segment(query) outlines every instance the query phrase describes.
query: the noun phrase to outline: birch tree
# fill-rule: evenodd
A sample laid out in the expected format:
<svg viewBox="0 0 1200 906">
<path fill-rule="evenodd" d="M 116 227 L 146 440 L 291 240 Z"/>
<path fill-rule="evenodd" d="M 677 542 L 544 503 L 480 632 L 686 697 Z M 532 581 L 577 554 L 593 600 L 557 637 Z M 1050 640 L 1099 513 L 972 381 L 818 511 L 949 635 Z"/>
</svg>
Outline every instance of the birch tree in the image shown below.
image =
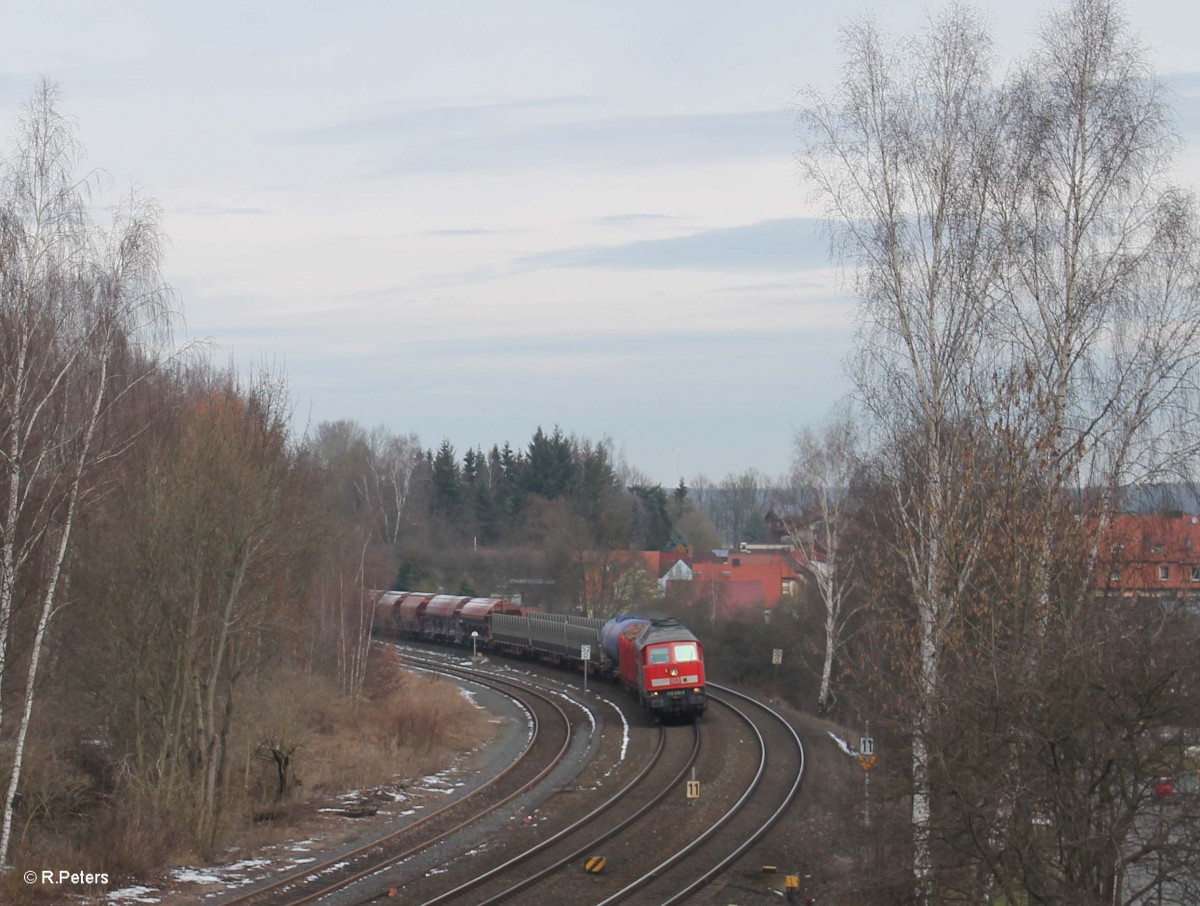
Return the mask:
<svg viewBox="0 0 1200 906">
<path fill-rule="evenodd" d="M 367 493 L 378 502 L 380 513 L 380 533 L 382 541 L 393 549 L 399 544 L 407 515 L 407 508 L 413 473 L 421 453 L 420 441 L 416 434 L 396 435 L 381 427 L 373 430 L 367 438 L 368 456 Z"/>
<path fill-rule="evenodd" d="M 1162 639 L 1187 624 L 1140 612 L 1136 630 L 1116 619 L 1098 620 L 1092 576 L 1101 537 L 1124 489 L 1147 479 L 1187 471 L 1197 449 L 1193 420 L 1200 339 L 1197 221 L 1193 199 L 1166 180 L 1175 145 L 1161 87 L 1111 1 L 1073 0 L 1047 17 L 1034 51 L 1004 84 L 992 76 L 986 37 L 971 14 L 955 7 L 913 41 L 887 45 L 867 22 L 846 31 L 847 70 L 837 95 L 813 98 L 804 168 L 837 222 L 836 239 L 856 278 L 864 322 L 856 374 L 875 443 L 874 481 L 893 495 L 884 522 L 902 582 L 892 593 L 911 602 L 913 683 L 910 713 L 913 867 L 918 900 L 929 903 L 939 879 L 957 896 L 1051 901 L 1071 890 L 1084 902 L 1127 903 L 1122 876 L 1145 867 L 1146 850 L 1133 839 L 1146 825 L 1145 773 L 1162 744 L 1150 727 L 1164 713 L 1192 713 L 1178 659 L 1163 647 L 1141 664 L 1138 634 Z M 1063 657 L 1084 645 L 1108 664 Z M 1058 849 L 1046 845 L 1046 821 L 1058 837 Z"/>
<path fill-rule="evenodd" d="M 913 872 L 920 901 L 931 899 L 933 878 L 930 732 L 944 690 L 942 660 L 945 638 L 969 582 L 975 550 L 953 558 L 947 544 L 966 490 L 955 478 L 963 452 L 955 426 L 974 412 L 979 397 L 977 376 L 987 357 L 984 340 L 993 311 L 998 249 L 988 217 L 992 172 L 989 155 L 997 133 L 989 83 L 990 41 L 974 14 L 954 6 L 919 37 L 900 44 L 886 41 L 869 20 L 852 24 L 843 31 L 842 46 L 846 59 L 840 84 L 831 98 L 810 95 L 804 121 L 811 137 L 801 167 L 825 203 L 835 230 L 835 247 L 851 267 L 864 314 L 857 367 L 860 395 L 879 435 L 880 462 L 897 497 L 891 502 L 902 531 L 897 547 L 916 608 L 917 681 L 911 724 Z"/>
<path fill-rule="evenodd" d="M 1000 318 L 1003 344 L 1013 350 L 1007 399 L 1009 425 L 1019 425 L 1030 453 L 1031 480 L 1051 496 L 1089 488 L 1097 542 L 1123 486 L 1185 473 L 1198 447 L 1192 424 L 1200 359 L 1200 299 L 1197 295 L 1196 213 L 1193 199 L 1169 183 L 1169 168 L 1178 149 L 1165 90 L 1111 0 L 1075 0 L 1045 17 L 1037 45 L 1003 92 L 1004 127 L 997 148 L 996 216 L 1007 248 Z M 1052 542 L 1048 535 L 1041 540 L 1039 568 L 1044 586 Z"/>
<path fill-rule="evenodd" d="M 11 757 L 0 835 L 0 863 L 7 861 L 14 810 L 48 625 L 61 605 L 73 528 L 97 490 L 89 483 L 97 464 L 120 453 L 130 437 L 100 429 L 122 391 L 154 367 L 137 346 L 165 326 L 166 292 L 160 276 L 162 237 L 155 207 L 130 195 L 116 211 L 109 228 L 94 224 L 89 212 L 89 180 L 77 174 L 82 155 L 73 124 L 58 112 L 58 89 L 44 82 L 23 110 L 13 154 L 0 164 L 0 441 L 0 489 L 0 741 Z M 16 682 L 13 638 L 17 629 L 31 633 L 22 685 Z"/>
<path fill-rule="evenodd" d="M 833 702 L 832 679 L 835 659 L 842 645 L 844 629 L 854 610 L 849 603 L 852 589 L 851 552 L 842 543 L 845 523 L 849 516 L 849 492 L 857 464 L 857 445 L 856 428 L 848 412 L 841 412 L 818 430 L 806 429 L 795 436 L 792 485 L 798 493 L 803 517 L 785 518 L 785 523 L 802 558 L 804 567 L 812 578 L 823 603 L 823 653 L 818 699 L 818 713 L 824 714 Z"/>
<path fill-rule="evenodd" d="M 394 553 L 405 519 L 412 474 L 422 451 L 415 435 L 395 436 L 382 427 L 369 432 L 350 420 L 319 424 L 311 450 L 322 473 L 319 479 L 329 498 L 328 523 L 337 526 L 337 537 L 323 561 L 317 605 L 320 609 L 319 618 L 333 644 L 332 652 L 339 684 L 352 701 L 358 699 L 365 683 L 374 612 L 370 591 L 389 586 Z"/>
</svg>

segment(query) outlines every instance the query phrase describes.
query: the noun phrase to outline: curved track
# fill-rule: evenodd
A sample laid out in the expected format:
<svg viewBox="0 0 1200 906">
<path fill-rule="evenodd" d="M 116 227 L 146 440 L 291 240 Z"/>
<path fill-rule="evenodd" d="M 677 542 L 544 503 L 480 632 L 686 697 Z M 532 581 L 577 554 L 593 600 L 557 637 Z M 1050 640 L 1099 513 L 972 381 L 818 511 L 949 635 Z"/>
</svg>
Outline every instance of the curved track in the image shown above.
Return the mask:
<svg viewBox="0 0 1200 906">
<path fill-rule="evenodd" d="M 611 895 L 598 902 L 597 906 L 625 903 L 649 906 L 669 906 L 687 901 L 720 876 L 769 832 L 796 797 L 803 779 L 805 763 L 803 743 L 785 718 L 767 705 L 734 690 L 709 683 L 710 701 L 719 703 L 738 716 L 755 740 L 759 754 L 758 764 L 752 780 L 726 811 L 714 820 L 704 822 L 694 839 L 664 857 L 660 862 Z"/>
<path fill-rule="evenodd" d="M 496 866 L 444 893 L 422 900 L 422 906 L 440 906 L 453 903 L 489 906 L 509 900 L 520 893 L 522 902 L 539 901 L 543 896 L 561 901 L 562 872 L 577 874 L 579 865 L 607 841 L 643 821 L 652 820 L 656 808 L 684 779 L 694 764 L 700 749 L 700 733 L 695 730 L 686 734 L 672 734 L 660 727 L 658 746 L 634 778 L 590 811 L 561 830 Z"/>
<path fill-rule="evenodd" d="M 357 882 L 434 845 L 507 804 L 538 784 L 563 760 L 571 741 L 571 720 L 550 694 L 510 680 L 494 677 L 472 676 L 472 680 L 491 687 L 522 703 L 532 722 L 532 732 L 523 753 L 511 766 L 465 796 L 400 829 L 319 864 L 306 865 L 304 869 L 234 897 L 218 901 L 226 906 L 267 906 L 310 903 Z M 465 676 L 474 673 L 438 664 L 437 671 Z"/>
<path fill-rule="evenodd" d="M 403 901 L 430 906 L 489 906 L 520 895 L 519 902 L 637 903 L 658 904 L 682 902 L 706 887 L 721 888 L 719 877 L 769 831 L 797 795 L 804 772 L 804 751 L 799 737 L 783 717 L 770 708 L 731 689 L 709 685 L 723 716 L 713 714 L 693 727 L 659 727 L 659 748 L 637 777 L 596 808 L 561 831 L 498 863 L 477 869 L 473 877 L 462 879 L 461 866 L 449 866 L 455 880 L 443 876 L 440 888 L 433 883 L 406 885 L 399 892 Z M 581 876 L 581 867 L 589 855 L 614 854 L 604 876 Z M 688 776 L 704 778 L 708 792 L 702 803 L 684 797 Z M 692 744 L 686 759 L 679 758 L 685 738 Z M 701 738 L 706 741 L 707 758 L 699 758 Z"/>
<path fill-rule="evenodd" d="M 735 902 L 733 890 L 722 897 L 722 887 L 736 885 L 728 869 L 768 833 L 797 795 L 804 773 L 804 746 L 788 722 L 770 707 L 730 689 L 709 683 L 711 709 L 704 720 L 692 726 L 657 727 L 657 746 L 650 742 L 651 725 L 636 730 L 647 754 L 627 761 L 612 793 L 595 792 L 610 781 L 589 788 L 563 786 L 561 769 L 547 788 L 547 778 L 572 746 L 572 734 L 604 754 L 599 767 L 617 760 L 596 738 L 603 737 L 590 699 L 574 703 L 587 711 L 587 720 L 571 720 L 557 702 L 567 695 L 543 687 L 562 683 L 561 672 L 515 679 L 491 669 L 469 669 L 405 653 L 405 658 L 419 668 L 498 688 L 526 704 L 536 729 L 519 762 L 467 797 L 386 838 L 224 903 L 249 904 L 307 903 L 341 890 L 327 901 L 338 906 L 384 901 L 439 906 L 486 906 L 503 902 L 569 902 L 611 906 L 622 903 L 662 906 L 685 902 Z M 537 787 L 539 801 L 548 802 L 546 826 L 516 828 L 504 807 Z M 489 825 L 497 845 L 469 848 L 468 838 L 484 835 L 478 827 L 451 842 L 450 837 L 478 822 Z M 612 855 L 603 875 L 583 874 L 582 865 L 590 855 Z M 685 798 L 686 780 L 702 782 L 703 798 Z"/>
</svg>

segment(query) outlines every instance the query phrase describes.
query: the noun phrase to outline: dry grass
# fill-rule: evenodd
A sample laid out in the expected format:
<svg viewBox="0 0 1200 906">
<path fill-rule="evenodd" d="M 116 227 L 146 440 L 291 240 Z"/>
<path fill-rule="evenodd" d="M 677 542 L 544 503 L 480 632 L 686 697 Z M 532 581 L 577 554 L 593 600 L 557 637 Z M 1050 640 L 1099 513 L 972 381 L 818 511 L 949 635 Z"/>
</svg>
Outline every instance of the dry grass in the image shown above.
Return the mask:
<svg viewBox="0 0 1200 906">
<path fill-rule="evenodd" d="M 309 796 L 384 785 L 399 778 L 412 779 L 446 768 L 455 754 L 479 746 L 489 735 L 490 727 L 454 684 L 441 680 L 406 674 L 400 670 L 393 651 L 383 650 L 373 657 L 366 698 L 356 709 L 339 708 L 321 715 L 330 732 L 311 739 L 300 754 L 300 778 Z"/>
<path fill-rule="evenodd" d="M 460 752 L 480 746 L 494 730 L 483 714 L 461 695 L 457 685 L 404 673 L 393 650 L 380 649 L 372 655 L 366 692 L 357 704 L 348 703 L 332 680 L 306 673 L 281 673 L 268 682 L 242 688 L 238 694 L 236 718 L 230 737 L 226 794 L 217 851 L 235 844 L 245 850 L 286 838 L 320 807 L 346 792 L 399 786 L 446 768 Z M 103 747 L 69 742 L 63 735 L 46 733 L 31 751 L 24 787 L 26 796 L 16 827 L 15 871 L 0 873 L 0 903 L 19 905 L 47 902 L 48 889 L 24 884 L 21 873 L 53 866 L 79 866 L 111 874 L 113 887 L 126 877 L 150 877 L 173 864 L 211 856 L 196 846 L 190 819 L 193 793 L 184 789 L 173 803 L 140 790 L 111 763 Z M 292 751 L 288 787 L 280 798 L 276 765 L 260 744 L 266 739 L 282 740 Z"/>
<path fill-rule="evenodd" d="M 247 799 L 241 812 L 241 822 L 225 838 L 247 848 L 278 840 L 332 799 L 356 791 L 369 799 L 369 791 L 406 786 L 409 782 L 447 768 L 458 754 L 481 745 L 494 731 L 479 710 L 463 697 L 457 685 L 404 672 L 394 650 L 382 647 L 372 652 L 364 698 L 351 707 L 329 681 L 313 676 L 293 677 L 281 694 L 263 694 L 277 727 L 286 726 L 298 743 L 292 758 L 293 783 L 282 800 L 275 798 L 277 775 L 274 765 L 260 757 L 249 757 L 245 766 Z M 271 820 L 254 822 L 254 815 Z"/>
</svg>

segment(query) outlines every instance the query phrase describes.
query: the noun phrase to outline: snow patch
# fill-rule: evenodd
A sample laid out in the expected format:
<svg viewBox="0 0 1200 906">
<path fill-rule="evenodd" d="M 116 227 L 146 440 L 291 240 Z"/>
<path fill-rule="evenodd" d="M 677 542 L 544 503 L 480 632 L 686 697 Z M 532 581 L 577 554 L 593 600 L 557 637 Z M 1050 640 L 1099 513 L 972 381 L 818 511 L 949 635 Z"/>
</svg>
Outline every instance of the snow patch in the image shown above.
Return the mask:
<svg viewBox="0 0 1200 906">
<path fill-rule="evenodd" d="M 615 702 L 607 699 L 607 703 L 616 711 L 622 722 L 622 742 L 619 760 L 624 762 L 627 752 L 630 742 L 630 727 L 623 711 Z"/>
<path fill-rule="evenodd" d="M 109 892 L 107 896 L 107 902 L 111 904 L 128 903 L 138 903 L 151 904 L 161 902 L 161 897 L 150 896 L 159 892 L 153 889 L 141 886 L 133 886 Z"/>
<path fill-rule="evenodd" d="M 203 884 L 218 883 L 223 880 L 221 877 L 211 872 L 203 871 L 189 867 L 182 867 L 172 872 L 170 876 L 176 881 L 184 883 L 194 883 Z"/>
<path fill-rule="evenodd" d="M 225 872 L 238 871 L 243 871 L 249 869 L 266 867 L 272 864 L 270 860 L 259 858 L 253 858 L 244 860 L 221 867 L 221 871 Z"/>
<path fill-rule="evenodd" d="M 838 746 L 841 751 L 852 757 L 857 757 L 858 754 L 843 737 L 831 731 L 827 731 L 829 736 Z"/>
<path fill-rule="evenodd" d="M 475 692 L 459 685 L 459 692 L 462 697 L 477 710 L 486 710 L 479 703 Z"/>
</svg>

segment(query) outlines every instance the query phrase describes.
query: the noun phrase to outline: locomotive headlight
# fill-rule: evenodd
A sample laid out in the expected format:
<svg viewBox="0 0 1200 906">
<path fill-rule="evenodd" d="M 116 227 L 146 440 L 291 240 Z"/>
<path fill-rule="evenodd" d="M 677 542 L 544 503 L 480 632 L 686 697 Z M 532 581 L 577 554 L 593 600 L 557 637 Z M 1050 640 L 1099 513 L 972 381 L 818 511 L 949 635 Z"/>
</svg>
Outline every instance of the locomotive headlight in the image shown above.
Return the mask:
<svg viewBox="0 0 1200 906">
<path fill-rule="evenodd" d="M 673 668 L 668 671 L 671 677 L 677 677 L 679 674 L 679 669 Z"/>
</svg>

